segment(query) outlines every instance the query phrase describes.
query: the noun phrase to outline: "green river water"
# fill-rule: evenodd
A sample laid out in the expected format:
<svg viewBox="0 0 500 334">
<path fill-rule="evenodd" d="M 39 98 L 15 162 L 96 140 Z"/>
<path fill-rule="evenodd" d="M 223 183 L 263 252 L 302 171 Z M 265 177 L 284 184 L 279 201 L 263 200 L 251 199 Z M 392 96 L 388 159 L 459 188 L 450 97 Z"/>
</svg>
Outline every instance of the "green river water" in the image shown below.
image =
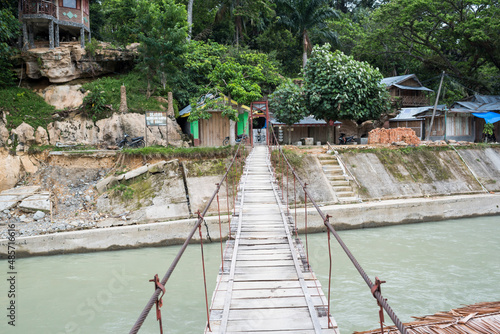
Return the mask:
<svg viewBox="0 0 500 334">
<path fill-rule="evenodd" d="M 411 316 L 420 316 L 479 302 L 500 300 L 500 217 L 496 216 L 346 231 L 340 231 L 341 236 L 372 280 L 377 276 L 388 282 L 382 286 L 382 293 L 403 322 L 412 321 Z M 178 246 L 169 247 L 17 259 L 16 314 L 16 327 L 8 326 L 7 310 L 8 304 L 7 260 L 0 261 L 3 278 L 0 283 L 0 299 L 3 312 L 0 325 L 0 333 L 35 333 L 39 334 L 74 333 L 128 333 L 153 291 L 153 284 L 147 281 L 157 273 L 162 278 L 178 250 Z M 203 333 L 206 317 L 199 245 L 190 245 L 168 284 L 162 310 L 165 333 Z M 342 334 L 347 334 L 357 330 L 366 330 L 378 327 L 378 307 L 367 286 L 337 244 L 332 239 L 333 253 L 332 311 Z M 328 285 L 328 255 L 326 234 L 315 234 L 308 237 L 312 267 L 322 283 L 325 292 Z M 220 245 L 215 243 L 205 246 L 209 299 L 215 286 L 220 261 Z M 160 333 L 153 310 L 139 333 Z M 386 323 L 391 324 L 390 319 L 386 316 Z"/>
</svg>

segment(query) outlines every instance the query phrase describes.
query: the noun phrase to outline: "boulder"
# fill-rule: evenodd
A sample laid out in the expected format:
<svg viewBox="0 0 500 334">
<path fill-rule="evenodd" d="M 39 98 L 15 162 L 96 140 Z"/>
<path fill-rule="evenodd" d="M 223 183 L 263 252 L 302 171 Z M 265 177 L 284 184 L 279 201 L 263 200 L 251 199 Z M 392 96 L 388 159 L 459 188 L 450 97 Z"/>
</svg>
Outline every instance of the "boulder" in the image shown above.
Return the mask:
<svg viewBox="0 0 500 334">
<path fill-rule="evenodd" d="M 22 176 L 21 167 L 21 162 L 18 156 L 13 156 L 9 154 L 6 150 L 0 150 L 0 191 L 4 190 L 9 189 L 15 186 Z"/>
<path fill-rule="evenodd" d="M 26 155 L 21 155 L 19 158 L 21 162 L 23 168 L 26 173 L 30 173 L 33 174 L 37 172 L 38 171 L 38 167 L 31 161 L 30 156 Z"/>
<path fill-rule="evenodd" d="M 90 145 L 98 143 L 98 129 L 96 128 L 91 120 L 79 115 L 68 120 L 62 121 L 57 121 L 50 123 L 47 127 L 51 145 L 56 145 L 56 143 L 69 144 L 81 144 Z"/>
<path fill-rule="evenodd" d="M 49 104 L 53 106 L 57 109 L 71 109 L 76 108 L 82 105 L 84 97 L 88 94 L 81 91 L 81 85 L 52 85 L 44 89 L 41 94 L 45 101 Z"/>
<path fill-rule="evenodd" d="M 33 214 L 33 219 L 37 221 L 42 219 L 45 218 L 45 213 L 42 211 L 36 211 L 34 215 Z"/>
<path fill-rule="evenodd" d="M 17 135 L 17 139 L 19 143 L 26 145 L 29 145 L 35 143 L 34 128 L 28 124 L 24 122 L 10 132 L 13 132 L 11 133 Z"/>
<path fill-rule="evenodd" d="M 43 128 L 39 126 L 35 132 L 35 140 L 36 144 L 41 145 L 47 145 L 49 144 L 48 135 L 47 131 Z"/>
</svg>

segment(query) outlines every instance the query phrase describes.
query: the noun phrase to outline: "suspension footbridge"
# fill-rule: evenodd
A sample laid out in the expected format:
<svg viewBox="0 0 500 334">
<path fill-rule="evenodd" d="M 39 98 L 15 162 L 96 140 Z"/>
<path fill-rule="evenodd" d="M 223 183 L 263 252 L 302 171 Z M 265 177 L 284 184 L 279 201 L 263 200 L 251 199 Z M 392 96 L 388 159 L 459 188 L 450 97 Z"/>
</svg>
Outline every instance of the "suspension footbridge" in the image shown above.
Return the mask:
<svg viewBox="0 0 500 334">
<path fill-rule="evenodd" d="M 157 274 L 153 280 L 156 289 L 129 333 L 137 333 L 152 308 L 156 304 L 156 317 L 159 322 L 160 333 L 163 333 L 161 309 L 165 285 L 197 230 L 200 236 L 205 292 L 206 314 L 207 318 L 205 333 L 253 333 L 258 334 L 320 333 L 339 334 L 338 327 L 330 312 L 331 250 L 330 255 L 330 276 L 327 296 L 309 264 L 307 246 L 307 213 L 305 217 L 306 240 L 305 248 L 297 233 L 296 222 L 288 206 L 288 191 L 289 177 L 293 177 L 294 193 L 296 197 L 295 183 L 301 188 L 304 195 L 305 205 L 310 201 L 323 219 L 327 232 L 329 246 L 331 235 L 335 238 L 365 281 L 380 307 L 380 320 L 383 327 L 384 317 L 383 310 L 389 315 L 401 334 L 407 334 L 406 329 L 382 296 L 380 288 L 381 281 L 377 278 L 372 282 L 329 222 L 329 216 L 325 215 L 311 197 L 306 187 L 288 161 L 281 148 L 274 139 L 275 145 L 259 146 L 254 147 L 247 158 L 239 182 L 238 191 L 233 191 L 233 213 L 229 220 L 229 237 L 224 251 L 221 243 L 221 264 L 210 306 L 207 290 L 203 252 L 202 224 L 210 206 L 216 198 L 219 215 L 219 229 L 221 229 L 220 218 L 219 193 L 224 182 L 229 189 L 229 175 L 232 174 L 233 183 L 239 173 L 236 167 L 239 162 L 241 144 L 203 212 L 197 212 L 199 218 L 163 278 L 159 279 Z M 271 163 L 273 153 L 275 164 Z"/>
</svg>

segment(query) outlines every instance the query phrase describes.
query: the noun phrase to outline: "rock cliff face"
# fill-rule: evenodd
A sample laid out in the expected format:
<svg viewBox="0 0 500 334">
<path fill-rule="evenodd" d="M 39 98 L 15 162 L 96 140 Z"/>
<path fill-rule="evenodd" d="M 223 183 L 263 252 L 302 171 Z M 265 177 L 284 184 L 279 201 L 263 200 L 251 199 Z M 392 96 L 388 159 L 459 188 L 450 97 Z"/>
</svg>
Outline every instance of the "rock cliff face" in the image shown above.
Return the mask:
<svg viewBox="0 0 500 334">
<path fill-rule="evenodd" d="M 144 115 L 134 113 L 122 114 L 114 113 L 112 117 L 101 120 L 95 124 L 88 118 L 78 115 L 67 120 L 54 122 L 49 124 L 46 130 L 40 127 L 36 130 L 28 124 L 23 123 L 11 131 L 11 134 L 15 134 L 19 143 L 18 150 L 24 150 L 33 144 L 44 145 L 49 143 L 52 145 L 64 144 L 62 145 L 94 145 L 98 146 L 115 145 L 117 141 L 123 137 L 125 133 L 133 137 L 140 136 L 146 136 L 145 119 Z M 147 145 L 162 145 L 166 146 L 168 139 L 168 144 L 177 147 L 188 145 L 182 141 L 180 127 L 174 120 L 167 118 L 168 128 L 168 132 L 166 127 L 149 127 L 147 130 Z M 2 119 L 0 119 L 0 146 L 9 145 L 9 133 Z"/>
<path fill-rule="evenodd" d="M 66 43 L 61 43 L 60 47 L 54 49 L 42 48 L 31 49 L 22 54 L 22 59 L 25 64 L 22 71 L 20 71 L 20 75 L 33 79 L 48 78 L 51 83 L 64 83 L 79 78 L 99 76 L 103 74 L 115 72 L 124 67 L 127 67 L 132 64 L 137 54 L 137 44 L 132 45 L 123 50 L 112 49 L 104 43 L 101 44 L 102 49 L 97 49 L 94 56 L 88 55 L 85 50 L 81 48 L 79 42 L 70 42 Z"/>
</svg>

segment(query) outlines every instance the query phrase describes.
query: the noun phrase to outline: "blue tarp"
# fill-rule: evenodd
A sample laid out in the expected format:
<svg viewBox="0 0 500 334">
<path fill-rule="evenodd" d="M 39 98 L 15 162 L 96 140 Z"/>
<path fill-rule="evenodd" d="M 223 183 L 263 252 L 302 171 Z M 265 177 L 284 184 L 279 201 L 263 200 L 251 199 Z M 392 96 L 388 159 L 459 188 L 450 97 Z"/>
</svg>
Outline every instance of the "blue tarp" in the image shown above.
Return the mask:
<svg viewBox="0 0 500 334">
<path fill-rule="evenodd" d="M 500 114 L 493 112 L 489 112 L 485 113 L 471 113 L 476 117 L 485 119 L 486 123 L 492 123 L 492 124 L 497 122 L 500 121 Z"/>
</svg>

